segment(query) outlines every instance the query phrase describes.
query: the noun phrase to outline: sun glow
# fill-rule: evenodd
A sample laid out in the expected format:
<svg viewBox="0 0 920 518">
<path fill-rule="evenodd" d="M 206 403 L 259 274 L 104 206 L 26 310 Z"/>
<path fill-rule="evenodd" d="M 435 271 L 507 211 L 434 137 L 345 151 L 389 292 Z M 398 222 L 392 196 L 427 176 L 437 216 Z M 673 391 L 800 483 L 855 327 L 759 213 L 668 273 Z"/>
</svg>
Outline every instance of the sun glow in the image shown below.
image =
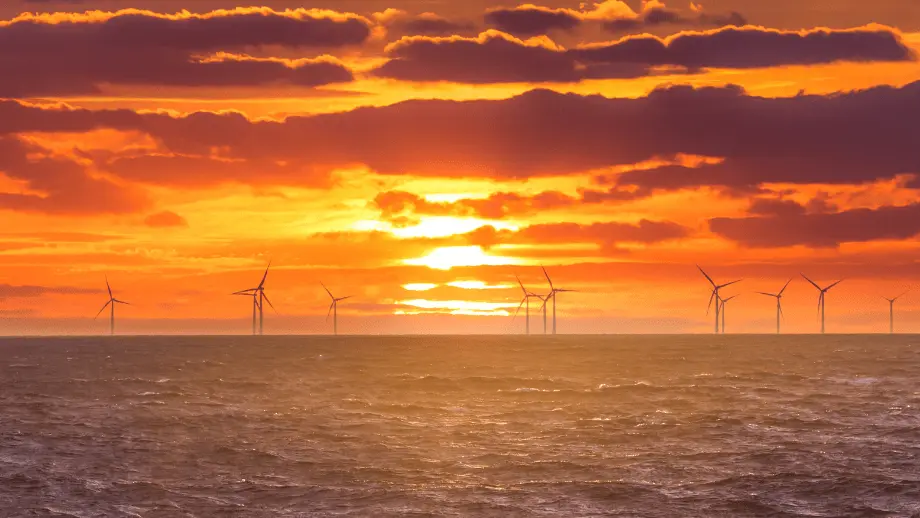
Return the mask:
<svg viewBox="0 0 920 518">
<path fill-rule="evenodd" d="M 417 225 L 390 229 L 391 233 L 400 238 L 435 238 L 466 234 L 485 226 L 492 226 L 497 230 L 508 230 L 517 231 L 520 227 L 503 222 L 491 221 L 475 218 L 462 218 L 447 216 L 422 216 Z"/>
<path fill-rule="evenodd" d="M 477 301 L 451 300 L 441 300 L 413 299 L 397 302 L 401 305 L 430 310 L 450 310 L 452 314 L 471 314 L 469 313 L 454 313 L 457 312 L 469 312 L 492 313 L 502 311 L 506 308 L 513 308 L 518 307 L 516 303 L 487 302 Z"/>
<path fill-rule="evenodd" d="M 448 283 L 448 286 L 465 289 L 478 290 L 501 289 L 507 289 L 514 286 L 510 284 L 502 284 L 490 285 L 482 281 L 455 281 Z"/>
<path fill-rule="evenodd" d="M 403 289 L 410 291 L 427 291 L 435 288 L 439 285 L 431 283 L 410 283 L 402 285 Z"/>
<path fill-rule="evenodd" d="M 423 257 L 403 260 L 404 264 L 418 266 L 426 266 L 433 269 L 444 270 L 449 270 L 454 267 L 477 266 L 500 266 L 520 264 L 518 260 L 508 257 L 490 255 L 479 246 L 455 246 L 451 247 L 439 247 Z"/>
</svg>

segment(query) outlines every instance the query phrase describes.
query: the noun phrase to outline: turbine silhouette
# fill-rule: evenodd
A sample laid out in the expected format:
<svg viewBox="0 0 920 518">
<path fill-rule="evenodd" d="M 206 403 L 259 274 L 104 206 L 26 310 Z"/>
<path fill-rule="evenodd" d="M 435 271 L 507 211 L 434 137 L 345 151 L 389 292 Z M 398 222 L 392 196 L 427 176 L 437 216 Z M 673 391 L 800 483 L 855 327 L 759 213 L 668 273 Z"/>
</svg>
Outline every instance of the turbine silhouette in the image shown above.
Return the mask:
<svg viewBox="0 0 920 518">
<path fill-rule="evenodd" d="M 114 297 L 112 290 L 106 276 L 105 279 L 109 297 L 109 299 L 106 303 L 100 310 L 94 318 L 94 320 L 108 307 L 110 307 L 110 334 L 114 336 L 115 318 L 115 304 L 121 304 L 130 305 L 130 303 L 119 300 Z"/>
<path fill-rule="evenodd" d="M 708 315 L 714 300 L 716 301 L 715 310 L 715 334 L 719 334 L 719 328 L 720 322 L 719 317 L 720 313 L 719 292 L 721 289 L 741 281 L 742 279 L 737 280 L 727 283 L 718 286 L 707 273 L 698 265 L 696 266 L 712 286 L 712 290 L 706 314 Z"/>
<path fill-rule="evenodd" d="M 819 316 L 821 323 L 821 333 L 825 334 L 825 296 L 827 292 L 841 282 L 843 279 L 837 281 L 825 288 L 821 288 L 820 286 L 803 274 L 800 275 L 804 278 L 817 289 L 819 290 L 818 307 Z"/>
<path fill-rule="evenodd" d="M 727 302 L 738 296 L 736 295 L 729 297 L 726 299 L 722 299 L 720 295 L 717 304 L 721 301 L 721 315 L 722 323 L 721 321 L 722 328 L 721 333 L 725 335 L 725 319 L 726 311 L 725 307 Z"/>
<path fill-rule="evenodd" d="M 334 322 L 334 335 L 338 336 L 337 335 L 337 306 L 338 302 L 352 298 L 352 296 L 348 296 L 344 297 L 336 298 L 326 286 L 321 282 L 321 284 L 324 289 L 330 297 L 332 302 L 327 313 L 326 321 L 328 322 L 329 314 L 332 313 Z"/>
<path fill-rule="evenodd" d="M 545 311 L 545 306 L 551 297 L 553 306 L 552 315 L 552 333 L 553 335 L 557 334 L 556 319 L 556 293 L 575 292 L 575 290 L 563 289 L 559 289 L 555 288 L 552 281 L 545 268 L 545 267 L 540 266 L 550 286 L 551 290 L 544 301 L 542 309 Z"/>
<path fill-rule="evenodd" d="M 776 298 L 777 305 L 776 324 L 776 330 L 777 334 L 780 334 L 780 323 L 781 317 L 784 317 L 781 306 L 781 300 L 784 292 L 787 286 L 791 283 L 792 279 L 790 279 L 777 294 L 773 294 L 764 292 L 756 292 L 763 295 L 772 297 Z"/>
<path fill-rule="evenodd" d="M 274 312 L 278 313 L 265 293 L 264 287 L 266 282 L 268 273 L 272 262 L 270 260 L 259 284 L 256 288 L 252 288 L 232 293 L 235 295 L 249 295 L 253 296 L 253 334 L 256 335 L 256 313 L 258 313 L 258 334 L 262 336 L 264 328 L 264 302 L 267 302 Z"/>
<path fill-rule="evenodd" d="M 895 300 L 896 301 L 908 293 L 909 289 L 905 291 L 896 297 L 890 299 L 886 297 L 882 297 L 889 302 L 890 313 L 889 314 L 890 320 L 889 318 L 890 326 L 890 334 L 894 334 L 894 313 L 893 308 Z"/>
<path fill-rule="evenodd" d="M 513 320 L 515 319 L 521 308 L 526 305 L 525 311 L 526 319 L 526 334 L 530 335 L 529 302 L 530 298 L 537 298 L 542 300 L 542 297 L 531 292 L 526 289 L 517 275 L 515 275 L 517 281 L 524 295 L 520 303 L 513 316 Z"/>
</svg>

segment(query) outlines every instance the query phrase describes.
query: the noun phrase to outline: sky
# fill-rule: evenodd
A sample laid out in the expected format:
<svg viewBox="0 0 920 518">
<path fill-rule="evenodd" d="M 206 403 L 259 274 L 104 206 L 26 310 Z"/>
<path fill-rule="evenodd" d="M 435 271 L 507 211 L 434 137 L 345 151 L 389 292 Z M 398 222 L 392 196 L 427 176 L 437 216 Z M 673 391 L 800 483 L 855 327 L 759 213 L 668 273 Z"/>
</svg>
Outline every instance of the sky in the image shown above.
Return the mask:
<svg viewBox="0 0 920 518">
<path fill-rule="evenodd" d="M 897 330 L 920 333 L 920 152 L 920 3 L 901 0 L 751 0 L 550 2 L 403 0 L 267 1 L 254 5 L 215 0 L 8 0 L 0 7 L 0 334 L 98 334 L 109 331 L 106 317 L 93 318 L 108 298 L 107 279 L 118 299 L 119 333 L 250 333 L 251 301 L 230 293 L 256 286 L 271 261 L 265 289 L 277 312 L 265 307 L 265 333 L 329 333 L 327 286 L 337 297 L 352 296 L 339 305 L 339 333 L 524 333 L 525 322 L 517 276 L 532 293 L 547 294 L 544 266 L 558 289 L 557 322 L 559 333 L 711 333 L 710 289 L 697 264 L 720 283 L 744 279 L 727 289 L 727 332 L 774 332 L 776 300 L 756 292 L 775 293 L 792 278 L 783 300 L 784 331 L 818 332 L 817 292 L 800 274 L 825 285 L 844 278 L 826 297 L 828 332 L 887 332 L 890 298 L 914 288 L 895 304 Z M 531 300 L 531 329 L 543 332 L 539 302 Z"/>
</svg>

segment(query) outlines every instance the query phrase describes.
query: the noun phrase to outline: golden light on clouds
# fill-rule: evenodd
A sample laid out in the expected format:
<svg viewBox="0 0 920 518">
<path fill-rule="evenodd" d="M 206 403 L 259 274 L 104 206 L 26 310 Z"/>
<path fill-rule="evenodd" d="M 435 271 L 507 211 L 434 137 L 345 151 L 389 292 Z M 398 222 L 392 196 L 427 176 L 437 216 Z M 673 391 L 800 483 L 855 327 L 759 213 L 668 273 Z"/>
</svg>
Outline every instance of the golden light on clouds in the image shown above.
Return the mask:
<svg viewBox="0 0 920 518">
<path fill-rule="evenodd" d="M 524 263 L 520 260 L 515 258 L 493 255 L 484 251 L 480 245 L 468 246 L 439 247 L 423 257 L 403 260 L 404 264 L 418 266 L 425 266 L 432 269 L 449 270 L 455 267 L 490 266 L 506 266 Z"/>
</svg>

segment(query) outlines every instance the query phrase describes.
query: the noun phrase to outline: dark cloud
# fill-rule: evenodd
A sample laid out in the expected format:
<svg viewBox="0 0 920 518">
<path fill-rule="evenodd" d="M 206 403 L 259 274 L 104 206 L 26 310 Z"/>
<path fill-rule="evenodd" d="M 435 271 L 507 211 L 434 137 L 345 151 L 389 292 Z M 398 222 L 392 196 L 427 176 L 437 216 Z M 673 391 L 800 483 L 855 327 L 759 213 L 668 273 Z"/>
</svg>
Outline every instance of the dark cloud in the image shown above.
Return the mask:
<svg viewBox="0 0 920 518">
<path fill-rule="evenodd" d="M 523 5 L 512 8 L 494 8 L 486 12 L 485 17 L 486 22 L 504 32 L 521 36 L 532 36 L 546 34 L 554 30 L 573 31 L 583 22 L 582 17 L 576 12 L 565 9 L 554 9 L 530 5 Z"/>
<path fill-rule="evenodd" d="M 649 66 L 680 66 L 692 69 L 703 68 L 735 68 L 739 69 L 793 65 L 813 65 L 840 61 L 865 62 L 909 61 L 916 58 L 894 30 L 881 26 L 868 26 L 862 28 L 845 30 L 817 29 L 806 31 L 783 31 L 752 27 L 729 27 L 703 32 L 685 32 L 664 39 L 649 35 L 627 37 L 612 43 L 594 44 L 571 51 L 581 60 L 591 63 L 639 64 Z"/>
<path fill-rule="evenodd" d="M 908 61 L 915 57 L 891 28 L 875 26 L 850 30 L 816 30 L 804 32 L 777 31 L 752 27 L 739 28 L 731 27 L 705 32 L 686 32 L 664 39 L 649 35 L 629 37 L 610 43 L 594 44 L 566 51 L 546 39 L 523 41 L 498 31 L 488 31 L 474 38 L 453 37 L 445 38 L 415 37 L 401 39 L 387 47 L 388 62 L 373 72 L 379 76 L 410 81 L 449 81 L 465 83 L 574 82 L 590 78 L 634 78 L 659 73 L 679 73 L 698 72 L 706 68 L 749 68 L 828 63 L 839 61 Z"/>
<path fill-rule="evenodd" d="M 485 83 L 534 82 L 576 82 L 584 76 L 577 69 L 576 64 L 564 51 L 539 44 L 529 44 L 499 32 L 489 31 L 476 38 L 436 38 L 418 37 L 404 38 L 386 48 L 389 61 L 373 72 L 378 76 L 409 81 L 447 81 L 476 84 Z"/>
<path fill-rule="evenodd" d="M 171 15 L 128 9 L 112 13 L 93 11 L 65 16 L 23 15 L 0 27 L 0 96 L 17 97 L 59 94 L 83 94 L 96 92 L 101 84 L 193 86 L 243 86 L 281 84 L 312 86 L 351 81 L 352 73 L 346 66 L 330 58 L 289 60 L 258 58 L 247 55 L 248 49 L 269 46 L 319 50 L 363 43 L 370 35 L 372 22 L 362 17 L 324 11 L 304 10 L 275 11 L 267 8 L 239 8 L 202 14 L 182 13 Z"/>
<path fill-rule="evenodd" d="M 711 27 L 736 26 L 743 26 L 747 24 L 746 18 L 738 12 L 731 12 L 727 14 L 717 14 L 699 13 L 688 15 L 676 10 L 661 6 L 657 6 L 646 9 L 636 17 L 630 18 L 619 18 L 606 21 L 602 24 L 606 30 L 617 33 L 636 32 L 651 30 L 664 25 Z"/>
<path fill-rule="evenodd" d="M 163 211 L 158 213 L 152 214 L 145 219 L 145 225 L 158 228 L 169 227 L 187 227 L 188 223 L 186 219 L 172 211 Z"/>
<path fill-rule="evenodd" d="M 64 214 L 99 214 L 132 212 L 146 207 L 149 202 L 144 193 L 134 188 L 122 186 L 105 179 L 95 178 L 90 175 L 83 165 L 71 159 L 49 155 L 45 150 L 23 142 L 13 137 L 0 137 L 0 174 L 22 183 L 24 188 L 20 191 L 0 192 L 0 208 L 19 211 Z"/>
<path fill-rule="evenodd" d="M 476 25 L 468 21 L 461 21 L 451 20 L 430 12 L 422 13 L 418 15 L 409 15 L 401 11 L 396 11 L 385 17 L 384 22 L 389 32 L 401 35 L 410 35 L 441 36 L 471 34 L 477 31 Z"/>
<path fill-rule="evenodd" d="M 832 213 L 807 213 L 803 211 L 782 211 L 766 216 L 731 218 L 715 218 L 710 221 L 710 229 L 718 235 L 748 247 L 780 247 L 800 245 L 812 247 L 836 247 L 843 243 L 872 241 L 885 239 L 902 240 L 911 238 L 920 234 L 920 203 L 901 206 L 885 206 L 874 209 L 862 208 Z"/>
<path fill-rule="evenodd" d="M 673 165 L 612 175 L 610 182 L 590 196 L 635 197 L 651 192 L 711 186 L 742 192 L 756 192 L 761 184 L 867 183 L 920 172 L 914 126 L 920 115 L 920 82 L 899 88 L 883 87 L 832 96 L 802 95 L 790 98 L 762 98 L 749 95 L 737 87 L 711 88 L 673 87 L 654 91 L 646 97 L 613 99 L 537 90 L 510 99 L 490 101 L 413 100 L 384 107 L 368 107 L 341 113 L 290 117 L 283 121 L 251 121 L 236 113 L 196 113 L 185 117 L 105 111 L 47 109 L 0 102 L 0 113 L 14 114 L 15 120 L 0 119 L 0 128 L 29 128 L 33 131 L 73 131 L 109 126 L 149 133 L 162 149 L 135 162 L 96 164 L 125 178 L 179 183 L 189 176 L 201 186 L 231 180 L 257 185 L 283 184 L 324 185 L 332 169 L 365 166 L 380 173 L 456 177 L 524 178 L 589 172 L 654 160 L 669 160 L 680 154 L 725 159 L 695 167 Z"/>
</svg>

